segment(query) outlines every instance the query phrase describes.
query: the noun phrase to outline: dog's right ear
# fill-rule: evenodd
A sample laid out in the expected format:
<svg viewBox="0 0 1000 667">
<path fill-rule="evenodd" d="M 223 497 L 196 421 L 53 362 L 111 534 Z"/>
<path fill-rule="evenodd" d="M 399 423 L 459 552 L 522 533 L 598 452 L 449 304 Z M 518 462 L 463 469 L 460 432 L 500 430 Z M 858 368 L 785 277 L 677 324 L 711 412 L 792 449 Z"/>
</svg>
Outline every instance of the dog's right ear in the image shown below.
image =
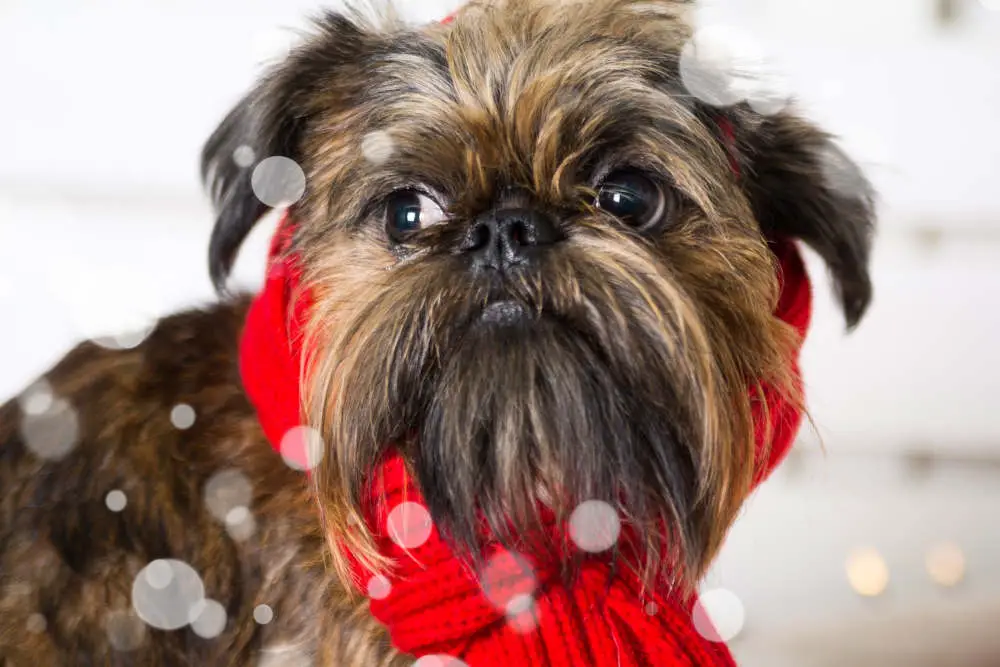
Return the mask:
<svg viewBox="0 0 1000 667">
<path fill-rule="evenodd" d="M 288 157 L 302 166 L 304 160 L 302 141 L 305 129 L 320 110 L 323 101 L 331 99 L 330 92 L 345 88 L 336 82 L 340 68 L 357 60 L 365 35 L 356 21 L 337 13 L 328 13 L 316 21 L 317 30 L 307 42 L 293 50 L 287 59 L 275 67 L 229 113 L 204 145 L 201 160 L 201 176 L 217 216 L 210 243 L 209 254 L 210 275 L 217 291 L 222 293 L 240 247 L 258 220 L 271 209 L 255 195 L 251 182 L 254 167 L 262 160 L 274 156 Z"/>
</svg>

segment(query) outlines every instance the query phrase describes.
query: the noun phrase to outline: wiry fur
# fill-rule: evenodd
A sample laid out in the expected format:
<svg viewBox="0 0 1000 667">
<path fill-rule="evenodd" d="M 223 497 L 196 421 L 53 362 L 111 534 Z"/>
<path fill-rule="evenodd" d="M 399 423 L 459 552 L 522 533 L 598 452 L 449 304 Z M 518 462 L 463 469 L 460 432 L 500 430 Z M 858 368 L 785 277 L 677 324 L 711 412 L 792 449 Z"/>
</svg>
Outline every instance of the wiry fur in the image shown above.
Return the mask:
<svg viewBox="0 0 1000 667">
<path fill-rule="evenodd" d="M 759 383 L 768 381 L 797 401 L 786 369 L 794 334 L 772 315 L 779 290 L 768 237 L 785 234 L 811 244 L 829 264 L 851 326 L 862 316 L 870 297 L 871 196 L 861 176 L 850 193 L 829 183 L 821 165 L 833 146 L 822 132 L 789 111 L 766 119 L 745 106 L 711 109 L 687 94 L 678 75 L 679 51 L 689 36 L 686 2 L 508 0 L 469 4 L 451 24 L 412 28 L 391 20 L 380 26 L 330 13 L 318 20 L 315 34 L 265 77 L 224 121 L 205 147 L 203 173 L 219 214 L 210 249 L 212 277 L 221 290 L 241 242 L 268 208 L 253 195 L 249 169 L 234 165 L 233 150 L 248 144 L 260 159 L 279 154 L 294 158 L 307 173 L 307 193 L 291 212 L 296 224 L 293 246 L 312 302 L 303 419 L 321 430 L 328 447 L 309 489 L 266 445 L 240 387 L 234 359 L 243 301 L 168 319 L 135 351 L 110 352 L 83 345 L 49 375 L 54 388 L 82 414 L 79 444 L 63 461 L 37 461 L 18 437 L 18 407 L 5 405 L 0 426 L 0 666 L 89 655 L 87 664 L 245 664 L 271 642 L 298 644 L 321 665 L 396 664 L 400 659 L 343 581 L 345 545 L 363 560 L 384 567 L 360 521 L 368 472 L 389 446 L 402 447 L 437 523 L 460 551 L 474 557 L 481 539 L 476 520 L 482 514 L 502 538 L 517 542 L 535 526 L 542 505 L 564 516 L 581 500 L 605 499 L 637 529 L 645 575 L 690 588 L 709 565 L 750 488 L 755 466 L 751 405 Z M 105 640 L 107 613 L 127 613 L 131 579 L 146 562 L 159 557 L 183 558 L 204 573 L 210 596 L 227 606 L 230 622 L 220 639 L 205 641 L 186 631 L 152 634 L 135 653 L 116 653 Z M 503 274 L 471 271 L 462 249 L 469 227 L 483 212 L 517 203 L 555 219 L 563 239 L 525 268 Z M 608 171 L 623 165 L 641 169 L 677 195 L 678 207 L 668 223 L 642 234 L 592 206 L 594 191 Z M 202 488 L 214 471 L 237 466 L 253 481 L 256 533 L 247 542 L 234 542 L 203 507 Z M 390 191 L 419 184 L 434 192 L 450 218 L 396 247 L 386 236 L 383 205 Z M 525 304 L 531 316 L 513 324 L 482 323 L 483 305 L 500 297 Z M 179 401 L 194 405 L 199 419 L 189 432 L 172 428 L 168 410 Z M 392 154 L 376 165 L 361 150 L 372 132 L 391 139 Z M 121 515 L 108 513 L 102 499 L 111 488 L 124 488 L 130 503 Z M 258 627 L 249 618 L 259 600 L 276 608 L 274 624 Z M 34 636 L 22 631 L 30 613 L 44 613 L 49 629 Z M 724 122 L 734 129 L 732 145 L 719 129 Z"/>
</svg>

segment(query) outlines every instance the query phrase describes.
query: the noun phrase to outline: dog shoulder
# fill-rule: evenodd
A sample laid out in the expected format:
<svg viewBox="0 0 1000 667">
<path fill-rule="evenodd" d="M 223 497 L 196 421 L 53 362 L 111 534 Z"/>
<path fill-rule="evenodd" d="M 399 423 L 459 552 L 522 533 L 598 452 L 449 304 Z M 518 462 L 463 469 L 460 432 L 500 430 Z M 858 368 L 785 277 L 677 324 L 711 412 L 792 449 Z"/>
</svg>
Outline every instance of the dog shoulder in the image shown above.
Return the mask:
<svg viewBox="0 0 1000 667">
<path fill-rule="evenodd" d="M 120 665 L 117 651 L 130 647 L 139 664 L 155 665 L 212 663 L 212 651 L 228 641 L 233 650 L 250 651 L 254 624 L 228 630 L 226 642 L 190 644 L 189 631 L 172 634 L 164 642 L 151 642 L 133 607 L 132 584 L 151 561 L 167 558 L 185 562 L 204 576 L 205 595 L 242 616 L 251 612 L 241 606 L 270 590 L 314 591 L 301 596 L 302 612 L 282 611 L 289 622 L 304 622 L 302 615 L 319 612 L 326 576 L 305 564 L 315 559 L 321 545 L 301 475 L 284 465 L 266 442 L 239 381 L 238 342 L 249 300 L 237 299 L 163 318 L 142 343 L 131 349 L 107 349 L 91 341 L 79 345 L 16 398 L 0 407 L 0 663 L 27 664 L 29 659 L 55 665 L 71 664 L 78 649 Z M 230 503 L 243 514 L 229 516 Z"/>
</svg>

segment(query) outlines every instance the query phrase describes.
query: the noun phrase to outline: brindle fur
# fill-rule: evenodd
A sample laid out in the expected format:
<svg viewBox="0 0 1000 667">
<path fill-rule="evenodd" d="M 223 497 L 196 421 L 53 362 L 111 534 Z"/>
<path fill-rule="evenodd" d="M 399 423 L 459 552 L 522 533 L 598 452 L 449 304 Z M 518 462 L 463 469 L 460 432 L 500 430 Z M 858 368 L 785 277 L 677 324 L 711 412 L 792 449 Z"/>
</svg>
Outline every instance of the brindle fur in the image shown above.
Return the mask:
<svg viewBox="0 0 1000 667">
<path fill-rule="evenodd" d="M 303 419 L 321 431 L 329 447 L 309 486 L 270 450 L 240 385 L 235 348 L 247 302 L 227 297 L 218 306 L 165 319 L 144 343 L 132 351 L 110 351 L 84 343 L 48 374 L 47 381 L 80 415 L 79 443 L 62 461 L 39 461 L 19 435 L 20 409 L 12 400 L 0 414 L 0 665 L 115 665 L 256 664 L 269 646 L 294 646 L 318 665 L 403 665 L 359 598 L 345 588 L 342 546 L 384 568 L 359 521 L 367 472 L 389 444 L 402 447 L 427 497 L 432 516 L 460 552 L 476 554 L 478 511 L 511 541 L 534 525 L 542 503 L 563 515 L 582 499 L 606 499 L 636 526 L 645 575 L 690 588 L 711 563 L 749 490 L 755 466 L 751 408 L 755 383 L 766 380 L 798 401 L 786 369 L 794 334 L 772 315 L 779 290 L 767 237 L 784 234 L 805 241 L 828 263 L 850 326 L 860 319 L 872 294 L 867 267 L 872 225 L 872 197 L 864 180 L 819 130 L 790 111 L 764 118 L 745 105 L 714 110 L 687 95 L 678 76 L 679 51 L 689 36 L 686 2 L 508 0 L 468 5 L 449 26 L 410 27 L 329 13 L 318 20 L 314 36 L 271 71 L 225 120 L 204 149 L 204 175 L 219 214 L 210 249 L 212 275 L 221 290 L 242 240 L 268 208 L 253 196 L 249 172 L 231 161 L 236 147 L 249 144 L 259 158 L 285 154 L 302 165 L 310 185 L 292 213 L 297 225 L 293 242 L 313 301 Z M 208 596 L 226 605 L 229 623 L 219 639 L 146 629 L 140 648 L 123 654 L 109 646 L 107 624 L 129 623 L 130 583 L 146 562 L 167 557 L 188 561 L 205 579 Z M 566 240 L 503 280 L 470 272 L 460 251 L 471 222 L 484 212 L 515 202 L 556 218 Z M 621 164 L 640 167 L 680 195 L 676 216 L 653 234 L 639 234 L 589 204 L 602 173 Z M 450 218 L 396 248 L 386 238 L 380 207 L 391 190 L 416 183 L 435 189 Z M 214 472 L 235 466 L 252 481 L 255 533 L 236 542 L 205 508 L 203 488 Z M 522 301 L 534 315 L 515 326 L 471 325 L 485 302 L 500 295 Z M 360 148 L 373 131 L 391 138 L 393 154 L 381 165 L 368 161 Z M 827 183 L 822 164 L 834 153 L 856 187 L 850 192 Z M 169 410 L 182 401 L 194 407 L 198 419 L 188 431 L 173 427 Z M 120 515 L 105 508 L 104 495 L 118 487 L 129 501 Z M 256 625 L 251 612 L 261 602 L 275 608 L 273 623 Z M 33 613 L 45 617 L 44 631 L 26 631 Z M 731 145 L 719 129 L 732 127 Z"/>
</svg>

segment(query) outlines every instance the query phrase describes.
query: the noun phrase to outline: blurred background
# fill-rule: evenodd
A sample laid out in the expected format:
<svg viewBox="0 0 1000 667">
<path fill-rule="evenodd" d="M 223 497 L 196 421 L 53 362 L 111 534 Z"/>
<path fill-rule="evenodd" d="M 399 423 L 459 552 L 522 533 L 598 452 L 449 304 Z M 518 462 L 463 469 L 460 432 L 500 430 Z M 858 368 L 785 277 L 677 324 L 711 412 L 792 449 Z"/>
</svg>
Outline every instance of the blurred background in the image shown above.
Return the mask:
<svg viewBox="0 0 1000 667">
<path fill-rule="evenodd" d="M 748 504 L 704 590 L 705 607 L 745 667 L 1000 666 L 1000 286 L 1000 0 L 731 0 L 705 3 L 697 16 L 703 26 L 729 26 L 768 53 L 808 114 L 842 137 L 842 145 L 864 166 L 881 194 L 881 221 L 874 261 L 875 305 L 856 333 L 846 336 L 817 262 L 809 257 L 819 302 L 803 363 L 814 428 L 805 427 L 790 459 Z M 0 395 L 12 396 L 80 339 L 132 330 L 168 311 L 212 300 L 205 259 L 212 217 L 196 177 L 200 144 L 266 64 L 287 50 L 316 0 L 3 0 L 0 4 L 0 77 L 5 95 L 0 108 L 0 307 L 8 324 L 0 329 Z M 269 225 L 259 227 L 237 265 L 236 283 L 251 288 L 260 283 Z M 416 21 L 438 18 L 457 2 L 397 1 L 401 14 Z"/>
</svg>

